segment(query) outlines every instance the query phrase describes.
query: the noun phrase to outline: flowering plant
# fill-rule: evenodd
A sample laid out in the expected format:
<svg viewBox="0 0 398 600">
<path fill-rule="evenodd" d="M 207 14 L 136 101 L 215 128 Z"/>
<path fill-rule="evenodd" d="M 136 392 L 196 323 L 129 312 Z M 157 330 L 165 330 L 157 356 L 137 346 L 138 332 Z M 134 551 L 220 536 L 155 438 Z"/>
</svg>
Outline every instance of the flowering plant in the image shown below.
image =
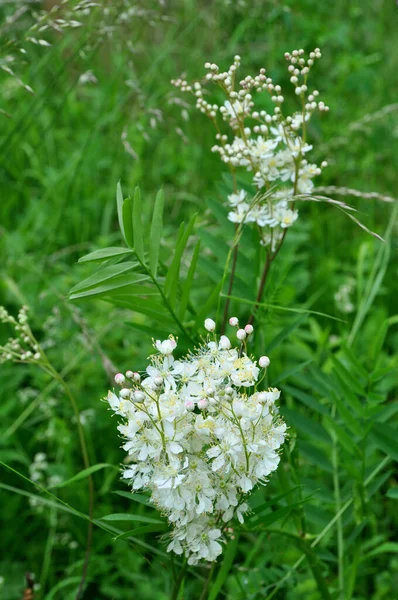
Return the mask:
<svg viewBox="0 0 398 600">
<path fill-rule="evenodd" d="M 305 59 L 303 48 L 284 55 L 289 64 L 290 80 L 300 101 L 300 110 L 290 116 L 284 115 L 282 107 L 285 99 L 280 85 L 276 85 L 263 67 L 255 77 L 248 75 L 238 83 L 237 79 L 241 58 L 237 55 L 227 71 L 221 71 L 218 65 L 209 62 L 204 65 L 208 72 L 204 81 L 216 84 L 227 98 L 223 104 L 208 102 L 201 82 L 197 81 L 191 85 L 183 78 L 171 82 L 183 91 L 192 93 L 196 98 L 196 107 L 213 121 L 217 132 L 216 136 L 217 144 L 212 148 L 229 167 L 233 176 L 234 192 L 228 196 L 229 210 L 228 219 L 235 223 L 256 223 L 261 235 L 261 243 L 274 251 L 283 240 L 287 230 L 296 220 L 299 215 L 294 203 L 301 194 L 310 194 L 314 187 L 312 179 L 321 173 L 321 168 L 328 165 L 325 161 L 319 166 L 309 162 L 306 156 L 313 148 L 307 141 L 307 125 L 315 110 L 328 112 L 329 107 L 319 100 L 319 90 L 308 91 L 308 78 L 315 61 L 321 57 L 321 51 L 317 48 Z M 238 189 L 235 171 L 239 166 L 251 173 L 255 192 L 252 197 L 245 189 Z M 254 93 L 261 94 L 266 91 L 271 97 L 273 111 L 255 110 Z M 222 132 L 218 117 L 230 126 L 231 136 Z"/>
<path fill-rule="evenodd" d="M 242 524 L 249 507 L 244 499 L 258 483 L 266 483 L 268 476 L 278 467 L 279 459 L 277 451 L 284 442 L 286 426 L 278 415 L 275 403 L 281 393 L 274 387 L 262 392 L 258 389 L 265 376 L 265 370 L 270 361 L 265 355 L 257 362 L 246 354 L 246 337 L 253 333 L 253 327 L 247 324 L 246 329 L 238 329 L 237 336 L 240 345 L 234 348 L 227 336 L 210 335 L 195 351 L 176 361 L 173 356 L 177 343 L 173 336 L 163 341 L 157 340 L 155 346 L 157 353 L 151 357 L 144 379 L 136 371 L 116 374 L 115 381 L 122 387 L 117 395 L 110 391 L 107 399 L 112 410 L 124 419 L 118 428 L 125 441 L 123 448 L 127 451 L 129 464 L 122 475 L 132 484 L 133 490 L 150 490 L 151 501 L 173 526 L 172 539 L 167 550 L 188 556 L 188 564 L 195 565 L 202 559 L 213 562 L 222 551 L 221 543 L 229 523 L 235 515 Z M 215 322 L 206 318 L 205 325 L 210 332 L 215 330 Z"/>
</svg>

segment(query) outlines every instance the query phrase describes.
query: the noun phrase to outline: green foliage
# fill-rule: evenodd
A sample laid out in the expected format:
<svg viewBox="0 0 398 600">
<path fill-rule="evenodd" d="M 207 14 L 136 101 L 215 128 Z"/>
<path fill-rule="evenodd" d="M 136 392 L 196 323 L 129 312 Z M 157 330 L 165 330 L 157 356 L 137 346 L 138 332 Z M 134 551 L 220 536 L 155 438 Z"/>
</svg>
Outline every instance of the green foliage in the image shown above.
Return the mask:
<svg viewBox="0 0 398 600">
<path fill-rule="evenodd" d="M 235 3 L 217 2 L 140 3 L 141 16 L 119 23 L 113 39 L 95 43 L 103 7 L 78 31 L 45 34 L 53 45 L 48 49 L 31 44 L 25 63 L 15 71 L 36 93 L 28 94 L 4 73 L 0 81 L 3 128 L 0 183 L 4 198 L 0 208 L 0 302 L 15 312 L 22 303 L 31 305 L 34 331 L 78 400 L 92 467 L 84 469 L 79 452 L 75 419 L 62 388 L 31 366 L 1 365 L 0 499 L 3 521 L 0 596 L 12 600 L 22 598 L 25 571 L 34 572 L 45 600 L 76 599 L 86 546 L 89 474 L 95 489 L 93 547 L 83 599 L 123 599 L 131 593 L 143 600 L 171 598 L 171 576 L 183 566 L 164 551 L 163 538 L 167 527 L 144 495 L 132 493 L 117 480 L 124 452 L 103 398 L 116 371 L 144 368 L 153 338 L 179 335 L 182 350 L 201 336 L 204 317 L 221 317 L 229 287 L 221 283 L 235 228 L 227 220 L 224 199 L 231 187 L 217 156 L 207 151 L 215 141 L 209 124 L 177 101 L 169 80 L 183 72 L 195 78 L 206 60 L 218 60 L 224 65 L 238 52 L 247 70 L 275 67 L 280 84 L 287 82 L 279 62 L 285 49 L 322 47 L 324 57 L 313 82 L 332 109 L 326 119 L 311 123 L 316 158 L 330 160 L 322 184 L 395 194 L 398 115 L 393 82 L 398 68 L 397 38 L 398 14 L 394 3 L 300 1 Z M 360 219 L 386 239 L 385 245 L 372 238 L 327 204 L 303 203 L 298 224 L 291 231 L 270 274 L 251 350 L 255 355 L 270 353 L 269 384 L 282 387 L 281 410 L 289 425 L 289 438 L 278 474 L 249 498 L 253 513 L 243 528 L 238 525 L 215 570 L 208 597 L 232 600 L 285 599 L 391 600 L 397 588 L 397 479 L 398 351 L 396 214 L 391 204 L 342 196 L 360 211 Z M 243 231 L 230 309 L 244 323 L 252 309 L 264 257 L 255 232 Z M 355 280 L 354 312 L 345 314 L 337 308 L 333 295 L 349 276 Z M 203 568 L 188 571 L 182 597 L 197 598 L 209 571 Z M 29 469 L 37 452 L 46 452 L 49 468 L 42 481 L 32 482 Z M 99 83 L 81 85 L 79 75 L 92 69 Z M 28 10 L 16 24 L 31 24 L 33 16 Z M 11 4 L 0 8 L 2 18 L 10 14 Z M 1 329 L 2 341 L 10 331 Z"/>
</svg>

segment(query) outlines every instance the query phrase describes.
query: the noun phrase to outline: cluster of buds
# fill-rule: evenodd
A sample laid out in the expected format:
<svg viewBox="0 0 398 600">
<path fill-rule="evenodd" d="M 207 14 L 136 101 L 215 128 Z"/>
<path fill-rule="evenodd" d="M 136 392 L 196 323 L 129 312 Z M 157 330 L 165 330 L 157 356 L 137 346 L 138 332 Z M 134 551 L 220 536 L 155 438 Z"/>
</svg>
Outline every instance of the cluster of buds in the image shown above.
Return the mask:
<svg viewBox="0 0 398 600">
<path fill-rule="evenodd" d="M 28 321 L 28 307 L 23 305 L 16 318 L 9 314 L 7 310 L 2 306 L 0 306 L 0 323 L 8 324 L 14 329 L 15 337 L 10 337 L 4 345 L 0 345 L 0 364 L 8 361 L 28 363 L 38 363 L 42 358 L 42 354 L 41 349 L 31 330 Z"/>
<path fill-rule="evenodd" d="M 237 317 L 232 317 L 229 324 L 238 328 L 236 334 L 238 344 L 236 348 L 226 335 L 216 336 L 216 322 L 206 318 L 205 327 L 209 333 L 200 347 L 177 360 L 172 356 L 178 344 L 173 336 L 163 341 L 154 341 L 156 352 L 151 358 L 145 374 L 129 371 L 115 375 L 115 382 L 120 388 L 118 392 L 109 392 L 107 399 L 111 409 L 123 419 L 118 428 L 124 440 L 123 447 L 128 454 L 128 465 L 123 474 L 134 490 L 146 490 L 150 492 L 152 502 L 160 512 L 166 516 L 172 526 L 171 539 L 167 550 L 187 556 L 189 564 L 197 564 L 200 560 L 214 561 L 222 551 L 222 544 L 229 536 L 232 521 L 235 517 L 242 523 L 249 508 L 245 499 L 257 484 L 265 484 L 269 475 L 277 468 L 279 461 L 278 450 L 285 440 L 286 426 L 280 418 L 275 404 L 281 393 L 275 388 L 259 389 L 271 360 L 265 355 L 257 361 L 246 353 L 246 338 L 254 332 L 251 324 L 240 329 Z"/>
<path fill-rule="evenodd" d="M 317 48 L 306 57 L 303 49 L 284 54 L 289 65 L 290 80 L 299 99 L 299 110 L 291 115 L 284 115 L 282 107 L 285 99 L 280 85 L 276 84 L 263 67 L 255 77 L 249 75 L 238 81 L 237 75 L 241 60 L 240 56 L 235 56 L 233 64 L 224 72 L 214 63 L 205 63 L 207 73 L 203 82 L 197 81 L 191 85 L 184 79 L 173 80 L 172 84 L 181 90 L 195 95 L 197 109 L 211 118 L 216 127 L 216 143 L 212 148 L 230 168 L 234 174 L 237 168 L 242 168 L 251 173 L 254 193 L 250 194 L 243 190 L 235 189 L 228 199 L 230 209 L 229 218 L 233 223 L 254 223 L 260 228 L 262 245 L 270 246 L 273 251 L 284 234 L 284 230 L 296 221 L 298 214 L 295 204 L 299 196 L 311 194 L 314 186 L 312 179 L 320 174 L 323 167 L 328 166 L 325 161 L 319 166 L 308 161 L 307 154 L 313 147 L 307 143 L 307 124 L 315 111 L 327 112 L 329 108 L 319 98 L 318 90 L 309 90 L 308 79 L 312 67 L 317 59 L 321 58 L 321 51 Z M 205 100 L 205 85 L 210 82 L 216 84 L 223 92 L 226 98 L 222 105 Z M 273 107 L 273 111 L 256 110 L 254 94 L 269 93 Z M 223 132 L 218 117 L 229 125 L 230 133 Z"/>
</svg>

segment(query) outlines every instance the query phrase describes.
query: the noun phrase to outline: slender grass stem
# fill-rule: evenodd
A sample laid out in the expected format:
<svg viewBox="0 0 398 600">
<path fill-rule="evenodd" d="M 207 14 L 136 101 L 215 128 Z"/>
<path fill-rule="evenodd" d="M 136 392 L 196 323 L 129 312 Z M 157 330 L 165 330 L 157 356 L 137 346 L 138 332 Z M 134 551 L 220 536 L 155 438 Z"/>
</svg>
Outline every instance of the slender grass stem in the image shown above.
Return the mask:
<svg viewBox="0 0 398 600">
<path fill-rule="evenodd" d="M 338 561 L 338 572 L 339 594 L 339 599 L 344 600 L 345 595 L 344 590 L 345 590 L 344 563 L 344 543 L 343 528 L 341 516 L 339 516 L 336 523 L 337 531 Z M 332 431 L 332 454 L 333 476 L 334 493 L 336 513 L 340 514 L 341 504 L 340 484 L 338 466 L 338 452 L 336 435 Z M 334 419 L 336 410 L 334 404 L 332 411 L 332 419 Z"/>
<path fill-rule="evenodd" d="M 186 559 L 182 567 L 173 587 L 173 588 L 170 600 L 177 600 L 178 598 L 181 587 L 185 578 L 188 567 L 188 563 Z"/>
<path fill-rule="evenodd" d="M 239 249 L 239 244 L 234 245 L 232 264 L 228 289 L 228 296 L 231 296 L 233 288 L 234 281 L 236 268 Z M 221 329 L 221 333 L 224 334 L 229 310 L 230 302 L 230 298 L 228 297 L 225 304 Z"/>
</svg>

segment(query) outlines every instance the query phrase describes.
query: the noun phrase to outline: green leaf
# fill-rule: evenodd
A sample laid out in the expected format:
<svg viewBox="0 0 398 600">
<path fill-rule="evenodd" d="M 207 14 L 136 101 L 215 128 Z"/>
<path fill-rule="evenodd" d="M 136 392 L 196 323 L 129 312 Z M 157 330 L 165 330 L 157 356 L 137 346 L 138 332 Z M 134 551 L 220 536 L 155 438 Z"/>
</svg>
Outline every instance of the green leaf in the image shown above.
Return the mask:
<svg viewBox="0 0 398 600">
<path fill-rule="evenodd" d="M 162 323 L 163 326 L 169 325 L 171 327 L 175 326 L 175 322 L 171 318 L 169 313 L 165 311 L 164 306 L 158 302 L 148 299 L 143 300 L 135 297 L 127 297 L 111 296 L 108 300 L 117 306 L 129 309 L 152 318 L 157 321 Z"/>
<path fill-rule="evenodd" d="M 149 533 L 159 533 L 167 531 L 169 527 L 164 522 L 160 524 L 152 524 L 144 526 L 139 527 L 120 534 L 114 538 L 114 542 L 119 539 L 124 539 L 130 537 L 142 535 Z"/>
<path fill-rule="evenodd" d="M 98 463 L 87 468 L 83 470 L 71 478 L 67 480 L 51 486 L 53 488 L 57 488 L 64 487 L 71 484 L 86 478 L 98 471 L 105 468 L 112 468 L 118 471 L 117 467 L 111 464 L 105 463 Z"/>
<path fill-rule="evenodd" d="M 299 389 L 289 385 L 284 385 L 283 388 L 284 393 L 287 392 L 293 396 L 293 398 L 297 399 L 305 405 L 311 409 L 323 415 L 328 414 L 328 409 L 322 404 L 312 396 Z M 275 381 L 275 385 L 277 385 L 277 381 Z"/>
<path fill-rule="evenodd" d="M 127 248 L 117 247 L 110 247 L 102 249 L 96 250 L 80 258 L 79 258 L 78 262 L 81 263 L 93 261 L 101 261 L 120 256 L 123 256 L 132 253 L 131 249 Z"/>
<path fill-rule="evenodd" d="M 390 488 L 387 492 L 386 496 L 389 498 L 396 500 L 398 500 L 398 487 L 393 487 L 395 488 Z"/>
<path fill-rule="evenodd" d="M 122 214 L 124 229 L 125 238 L 126 242 L 130 248 L 133 248 L 133 234 L 132 211 L 132 201 L 130 197 L 129 197 L 124 200 L 122 210 Z"/>
<path fill-rule="evenodd" d="M 304 314 L 301 316 L 292 323 L 288 325 L 280 331 L 268 345 L 267 348 L 267 352 L 270 352 L 276 348 L 285 339 L 298 327 L 308 318 L 308 314 Z"/>
<path fill-rule="evenodd" d="M 333 399 L 342 420 L 348 429 L 355 435 L 362 439 L 366 433 L 363 428 L 358 421 L 357 417 L 352 414 L 349 408 L 345 405 L 344 401 L 339 398 L 334 393 Z"/>
<path fill-rule="evenodd" d="M 238 549 L 239 539 L 239 535 L 236 535 L 234 540 L 230 541 L 228 544 L 224 554 L 223 562 L 212 587 L 208 596 L 208 600 L 216 600 L 222 588 L 233 565 L 234 560 Z"/>
<path fill-rule="evenodd" d="M 125 288 L 130 287 L 130 293 L 137 295 L 143 294 L 143 289 L 136 284 L 144 281 L 148 281 L 148 277 L 136 274 L 126 274 L 116 277 L 107 282 L 71 295 L 70 300 L 92 296 L 109 296 L 114 290 L 118 290 L 121 288 Z"/>
<path fill-rule="evenodd" d="M 195 323 L 195 328 L 198 329 L 203 327 L 204 320 L 208 317 L 210 313 L 214 308 L 217 302 L 217 299 L 219 295 L 222 283 L 221 280 L 216 286 L 208 297 L 207 301 L 204 304 L 201 311 L 197 315 Z"/>
<path fill-rule="evenodd" d="M 394 460 L 398 461 L 398 433 L 395 429 L 384 423 L 383 424 L 375 423 L 373 426 L 371 433 L 371 436 L 376 446 L 388 455 L 392 457 Z"/>
<path fill-rule="evenodd" d="M 70 294 L 74 294 L 93 287 L 98 285 L 106 281 L 114 278 L 128 271 L 136 268 L 136 263 L 132 262 L 125 262 L 119 264 L 106 266 L 99 271 L 85 279 L 71 289 Z"/>
<path fill-rule="evenodd" d="M 163 228 L 164 197 L 163 190 L 160 190 L 156 197 L 154 209 L 151 226 L 150 236 L 149 259 L 149 265 L 151 273 L 156 277 L 159 257 L 159 252 L 160 244 Z"/>
<path fill-rule="evenodd" d="M 329 435 L 322 425 L 312 418 L 309 418 L 297 410 L 284 407 L 283 409 L 283 413 L 290 427 L 291 426 L 307 435 L 311 439 L 316 439 L 322 442 L 329 443 L 331 440 Z"/>
<path fill-rule="evenodd" d="M 388 553 L 398 554 L 398 543 L 392 542 L 385 542 L 370 552 L 366 554 L 365 555 L 361 560 L 361 562 L 362 562 L 369 559 L 379 555 L 381 554 Z"/>
<path fill-rule="evenodd" d="M 144 263 L 144 247 L 142 229 L 142 208 L 141 193 L 138 185 L 135 190 L 134 195 L 132 218 L 133 233 L 134 243 L 134 249 L 137 256 L 142 263 Z"/>
<path fill-rule="evenodd" d="M 126 240 L 124 229 L 123 220 L 123 197 L 121 185 L 119 180 L 117 185 L 116 192 L 117 211 L 119 224 L 120 229 L 124 239 Z"/>
<path fill-rule="evenodd" d="M 195 248 L 191 261 L 187 277 L 182 289 L 182 294 L 180 306 L 180 319 L 183 319 L 188 305 L 190 293 L 192 286 L 196 269 L 200 248 L 200 241 L 198 241 Z"/>
<path fill-rule="evenodd" d="M 174 256 L 167 274 L 164 289 L 165 294 L 169 299 L 172 305 L 176 300 L 178 288 L 179 274 L 180 270 L 181 260 L 183 253 L 193 229 L 196 217 L 196 213 L 190 220 L 187 227 L 181 226 Z"/>
<path fill-rule="evenodd" d="M 145 505 L 149 507 L 153 507 L 153 506 L 150 502 L 149 498 L 147 497 L 143 494 L 135 493 L 123 491 L 115 491 L 111 493 L 114 493 L 118 495 Z"/>
<path fill-rule="evenodd" d="M 134 521 L 148 523 L 159 524 L 163 524 L 163 521 L 156 519 L 139 515 L 119 513 L 110 514 L 100 518 L 101 520 L 110 521 Z"/>
</svg>

